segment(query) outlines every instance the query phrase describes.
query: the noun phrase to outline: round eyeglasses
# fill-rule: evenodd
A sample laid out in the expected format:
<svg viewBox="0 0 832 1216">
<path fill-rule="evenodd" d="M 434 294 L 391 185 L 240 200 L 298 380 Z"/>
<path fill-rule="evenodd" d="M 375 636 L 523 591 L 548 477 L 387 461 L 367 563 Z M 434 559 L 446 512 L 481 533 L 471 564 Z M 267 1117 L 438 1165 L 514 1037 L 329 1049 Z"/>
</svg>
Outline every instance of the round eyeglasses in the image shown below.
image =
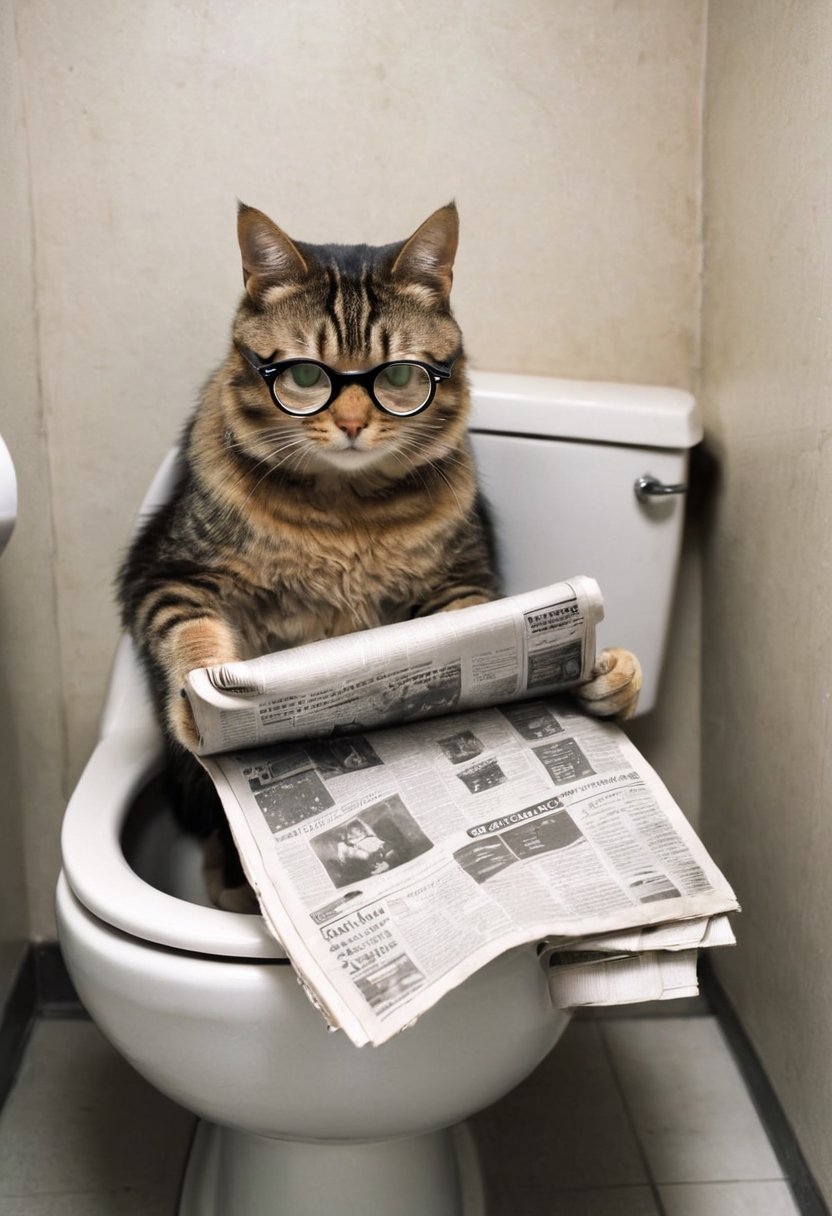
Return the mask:
<svg viewBox="0 0 832 1216">
<path fill-rule="evenodd" d="M 454 355 L 444 367 L 438 367 L 416 360 L 398 360 L 385 363 L 363 372 L 339 372 L 316 360 L 297 358 L 265 363 L 251 350 L 239 344 L 237 349 L 268 385 L 276 406 L 294 416 L 309 416 L 325 410 L 346 386 L 354 383 L 364 387 L 377 407 L 387 414 L 403 417 L 419 413 L 431 404 L 439 382 L 449 378 L 458 354 Z"/>
</svg>

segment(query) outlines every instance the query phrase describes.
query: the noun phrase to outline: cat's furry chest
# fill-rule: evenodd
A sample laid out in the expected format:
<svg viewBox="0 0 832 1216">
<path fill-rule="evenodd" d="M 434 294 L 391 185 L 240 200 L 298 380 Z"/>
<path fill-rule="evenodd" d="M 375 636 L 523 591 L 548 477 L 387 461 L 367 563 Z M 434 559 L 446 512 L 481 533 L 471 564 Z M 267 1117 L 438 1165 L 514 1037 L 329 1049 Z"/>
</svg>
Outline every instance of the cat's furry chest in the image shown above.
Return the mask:
<svg viewBox="0 0 832 1216">
<path fill-rule="evenodd" d="M 252 565 L 249 581 L 240 584 L 235 600 L 238 623 L 249 654 L 259 654 L 268 649 L 336 636 L 407 618 L 419 602 L 434 573 L 429 553 L 421 546 L 404 546 L 399 536 L 392 544 L 381 529 L 363 529 L 352 526 L 336 530 L 306 529 L 302 535 L 286 535 L 261 540 L 247 556 Z"/>
</svg>

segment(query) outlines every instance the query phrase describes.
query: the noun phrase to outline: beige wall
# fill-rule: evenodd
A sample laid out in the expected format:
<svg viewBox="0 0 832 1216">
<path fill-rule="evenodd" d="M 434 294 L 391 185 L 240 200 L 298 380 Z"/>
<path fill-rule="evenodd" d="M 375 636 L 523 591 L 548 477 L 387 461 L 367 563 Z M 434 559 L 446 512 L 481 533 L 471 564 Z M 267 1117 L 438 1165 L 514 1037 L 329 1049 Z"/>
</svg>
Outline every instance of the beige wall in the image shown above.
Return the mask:
<svg viewBox="0 0 832 1216">
<path fill-rule="evenodd" d="M 29 0 L 11 6 L 16 15 L 25 118 L 21 155 L 30 165 L 40 386 L 53 502 L 54 552 L 45 532 L 25 550 L 30 569 L 56 573 L 57 618 L 39 626 L 63 708 L 67 763 L 56 737 L 51 757 L 69 789 L 89 751 L 117 626 L 109 588 L 133 511 L 160 457 L 176 435 L 208 370 L 222 357 L 240 280 L 234 233 L 235 195 L 263 208 L 300 239 L 384 242 L 405 236 L 435 207 L 455 195 L 464 226 L 454 299 L 474 361 L 480 367 L 691 386 L 697 358 L 701 75 L 705 0 L 585 1 L 438 0 L 395 6 L 384 0 L 253 0 L 193 3 Z M 50 936 L 60 808 L 53 796 L 36 798 L 26 789 L 24 813 L 34 932 Z M 671 767 L 691 806 L 698 764 L 694 741 Z M 681 695 L 696 720 L 696 681 L 689 661 Z M 36 478 L 44 454 L 26 448 L 24 476 Z M 28 681 L 22 660 L 16 688 Z"/>
<path fill-rule="evenodd" d="M 29 678 L 44 675 L 39 653 L 55 661 L 55 602 L 50 562 L 51 532 L 46 456 L 36 374 L 36 336 L 32 272 L 32 244 L 25 140 L 23 136 L 20 90 L 13 13 L 7 5 L 0 10 L 0 146 L 4 168 L 0 176 L 0 213 L 4 218 L 4 240 L 0 248 L 0 329 L 5 339 L 2 360 L 2 434 L 25 478 L 20 490 L 21 522 L 0 562 L 0 1017 L 30 929 L 26 900 L 25 865 L 20 811 L 24 787 L 32 798 L 46 800 L 56 816 L 61 804 L 54 794 L 61 781 L 62 749 L 53 711 L 44 704 L 46 698 Z M 42 712 L 45 718 L 40 739 L 35 725 Z"/>
<path fill-rule="evenodd" d="M 387 5 L 386 0 L 243 0 L 239 3 L 7 0 L 0 8 L 0 121 L 9 172 L 0 175 L 4 223 L 0 424 L 21 473 L 21 524 L 0 567 L 0 761 L 5 783 L 0 815 L 0 1000 L 23 937 L 54 935 L 51 907 L 63 801 L 89 751 L 117 626 L 109 588 L 133 509 L 223 346 L 240 279 L 232 227 L 235 195 L 263 208 L 301 239 L 388 241 L 400 237 L 451 195 L 460 204 L 464 231 L 454 298 L 476 364 L 486 367 L 694 386 L 698 361 L 700 132 L 705 0 L 534 0 Z M 711 0 L 708 51 L 704 387 L 710 437 L 721 458 L 723 485 L 706 551 L 704 830 L 743 899 L 739 948 L 722 956 L 720 969 L 827 1195 L 832 1197 L 831 971 L 823 966 L 830 926 L 824 898 L 832 855 L 828 659 L 832 504 L 829 287 L 831 9 L 819 1 Z M 683 563 L 674 642 L 661 712 L 635 730 L 689 813 L 698 806 L 700 575 L 695 527 Z M 811 588 L 805 604 L 788 587 L 797 576 Z"/>
<path fill-rule="evenodd" d="M 710 0 L 705 162 L 706 282 L 704 301 L 704 390 L 708 428 L 720 457 L 722 481 L 705 564 L 703 771 L 703 816 L 707 842 L 732 878 L 743 906 L 737 950 L 720 955 L 719 975 L 738 1009 L 828 1201 L 832 1200 L 832 995 L 830 881 L 832 870 L 832 661 L 829 650 L 832 621 L 832 281 L 832 73 L 832 7 L 822 0 L 788 5 L 780 0 Z"/>
</svg>

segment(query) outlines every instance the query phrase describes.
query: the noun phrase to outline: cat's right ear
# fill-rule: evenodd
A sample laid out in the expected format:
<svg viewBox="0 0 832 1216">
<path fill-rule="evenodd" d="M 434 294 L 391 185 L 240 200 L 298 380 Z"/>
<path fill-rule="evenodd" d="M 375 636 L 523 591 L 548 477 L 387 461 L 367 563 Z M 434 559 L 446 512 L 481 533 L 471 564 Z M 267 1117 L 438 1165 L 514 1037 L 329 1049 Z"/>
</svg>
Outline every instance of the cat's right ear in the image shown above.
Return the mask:
<svg viewBox="0 0 832 1216">
<path fill-rule="evenodd" d="M 248 295 L 257 303 L 264 303 L 269 294 L 278 294 L 280 289 L 296 286 L 308 273 L 307 263 L 290 238 L 262 212 L 239 202 L 238 215 L 238 240 L 242 258 L 243 280 Z"/>
</svg>

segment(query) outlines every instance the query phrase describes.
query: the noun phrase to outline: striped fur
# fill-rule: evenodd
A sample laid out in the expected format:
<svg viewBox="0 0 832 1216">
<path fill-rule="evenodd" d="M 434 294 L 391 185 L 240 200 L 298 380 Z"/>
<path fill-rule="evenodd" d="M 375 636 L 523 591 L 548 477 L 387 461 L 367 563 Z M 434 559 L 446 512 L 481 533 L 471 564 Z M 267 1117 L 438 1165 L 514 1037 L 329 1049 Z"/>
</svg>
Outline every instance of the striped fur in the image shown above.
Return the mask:
<svg viewBox="0 0 832 1216">
<path fill-rule="evenodd" d="M 200 783 L 184 751 L 194 743 L 194 727 L 180 689 L 189 669 L 266 653 L 278 648 L 488 600 L 498 592 L 494 558 L 466 433 L 469 397 L 463 352 L 427 410 L 412 418 L 388 417 L 356 386 L 349 386 L 321 415 L 293 418 L 276 409 L 265 384 L 236 349 L 241 343 L 265 359 L 312 356 L 339 370 L 358 370 L 401 357 L 442 364 L 461 351 L 461 334 L 448 304 L 458 226 L 453 205 L 434 213 L 408 241 L 386 247 L 314 246 L 292 241 L 259 211 L 241 206 L 238 228 L 246 292 L 234 319 L 231 350 L 208 384 L 184 435 L 179 483 L 171 500 L 138 534 L 119 573 L 119 592 L 123 615 L 149 673 L 159 713 L 183 784 Z M 219 822 L 216 806 L 202 788 L 178 801 L 189 826 L 205 833 Z"/>
</svg>

